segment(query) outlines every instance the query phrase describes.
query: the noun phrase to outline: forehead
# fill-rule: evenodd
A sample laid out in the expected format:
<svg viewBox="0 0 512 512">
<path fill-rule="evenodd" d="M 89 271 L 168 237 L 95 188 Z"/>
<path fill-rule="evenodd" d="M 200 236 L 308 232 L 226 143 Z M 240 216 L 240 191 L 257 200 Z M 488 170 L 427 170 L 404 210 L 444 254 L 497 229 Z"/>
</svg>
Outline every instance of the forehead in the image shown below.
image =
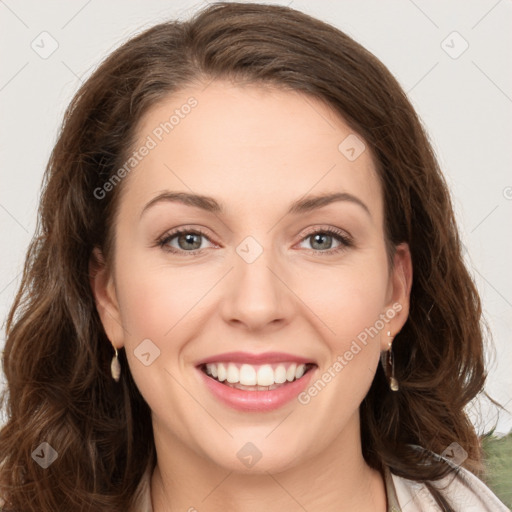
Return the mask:
<svg viewBox="0 0 512 512">
<path fill-rule="evenodd" d="M 358 135 L 331 109 L 319 100 L 299 93 L 255 85 L 238 86 L 227 82 L 214 81 L 205 87 L 190 87 L 170 96 L 149 110 L 138 125 L 136 149 L 148 144 L 151 148 L 131 172 L 123 195 L 129 194 L 134 203 L 146 200 L 166 190 L 192 192 L 215 197 L 228 208 L 258 211 L 264 205 L 282 203 L 289 204 L 301 196 L 329 192 L 344 192 L 356 195 L 366 202 L 378 219 L 382 215 L 381 191 L 371 152 Z"/>
</svg>

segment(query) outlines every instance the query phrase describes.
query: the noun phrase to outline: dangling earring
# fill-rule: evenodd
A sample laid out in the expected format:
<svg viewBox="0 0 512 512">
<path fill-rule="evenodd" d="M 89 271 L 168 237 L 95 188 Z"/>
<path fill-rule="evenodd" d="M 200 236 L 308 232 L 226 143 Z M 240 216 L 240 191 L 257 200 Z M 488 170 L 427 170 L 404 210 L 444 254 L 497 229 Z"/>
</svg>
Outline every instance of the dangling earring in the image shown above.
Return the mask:
<svg viewBox="0 0 512 512">
<path fill-rule="evenodd" d="M 118 357 L 118 351 L 116 347 L 114 347 L 115 349 L 115 354 L 112 359 L 111 364 L 111 372 L 113 379 L 117 382 L 119 381 L 120 377 L 121 370 L 121 366 Z"/>
<path fill-rule="evenodd" d="M 399 391 L 399 385 L 394 372 L 395 368 L 394 367 L 394 359 L 392 349 L 392 341 L 388 342 L 387 361 L 387 365 L 389 369 L 390 376 L 389 377 L 389 386 L 392 391 Z M 391 333 L 389 330 L 387 333 L 388 337 L 391 337 Z"/>
</svg>

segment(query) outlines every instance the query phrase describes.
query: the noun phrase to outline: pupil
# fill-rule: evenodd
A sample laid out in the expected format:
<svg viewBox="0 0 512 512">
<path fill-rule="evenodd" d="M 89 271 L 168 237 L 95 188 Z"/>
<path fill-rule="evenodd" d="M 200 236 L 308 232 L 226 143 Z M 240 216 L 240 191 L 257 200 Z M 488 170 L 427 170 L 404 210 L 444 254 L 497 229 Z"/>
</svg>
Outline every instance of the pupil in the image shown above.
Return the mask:
<svg viewBox="0 0 512 512">
<path fill-rule="evenodd" d="M 327 240 L 329 241 L 332 237 L 329 235 L 321 234 L 317 234 L 315 235 L 314 236 L 314 242 L 312 243 L 316 244 L 317 240 L 320 240 L 320 246 L 322 245 L 322 240 Z M 319 247 L 321 249 L 328 249 L 330 244 L 326 244 L 329 246 L 325 247 Z"/>
<path fill-rule="evenodd" d="M 185 241 L 187 244 L 194 244 L 194 237 L 198 238 L 199 236 L 200 235 L 189 233 L 191 234 L 182 235 L 184 236 L 180 237 L 180 240 L 185 239 Z M 200 241 L 198 244 L 196 239 L 196 245 L 197 246 L 192 247 L 192 249 L 194 249 L 199 248 L 201 244 L 200 245 Z M 191 249 L 190 245 L 187 247 Z"/>
</svg>

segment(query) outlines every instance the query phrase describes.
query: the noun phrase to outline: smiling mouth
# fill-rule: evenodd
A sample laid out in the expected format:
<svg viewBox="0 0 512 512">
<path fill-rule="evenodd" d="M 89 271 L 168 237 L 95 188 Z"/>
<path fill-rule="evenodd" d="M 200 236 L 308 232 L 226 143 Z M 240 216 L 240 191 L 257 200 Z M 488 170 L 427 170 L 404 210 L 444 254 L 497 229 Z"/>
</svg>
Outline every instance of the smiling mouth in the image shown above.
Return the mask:
<svg viewBox="0 0 512 512">
<path fill-rule="evenodd" d="M 211 363 L 199 365 L 199 369 L 210 378 L 229 387 L 246 391 L 271 391 L 287 385 L 300 379 L 318 365 L 313 363 L 301 364 L 290 362 L 274 364 L 255 365 L 226 362 L 224 363 Z"/>
</svg>

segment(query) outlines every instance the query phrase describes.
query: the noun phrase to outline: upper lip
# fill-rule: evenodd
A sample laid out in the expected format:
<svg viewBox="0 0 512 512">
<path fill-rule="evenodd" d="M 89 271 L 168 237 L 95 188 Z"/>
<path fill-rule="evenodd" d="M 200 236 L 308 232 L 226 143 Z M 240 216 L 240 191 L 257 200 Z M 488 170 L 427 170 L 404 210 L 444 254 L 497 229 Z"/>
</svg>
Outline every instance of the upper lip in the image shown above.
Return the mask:
<svg viewBox="0 0 512 512">
<path fill-rule="evenodd" d="M 267 352 L 258 354 L 254 354 L 246 352 L 237 351 L 235 352 L 228 352 L 211 356 L 200 361 L 196 364 L 199 366 L 210 363 L 225 362 L 229 362 L 246 363 L 256 365 L 284 362 L 309 363 L 315 364 L 313 360 L 292 354 L 280 352 Z"/>
</svg>

